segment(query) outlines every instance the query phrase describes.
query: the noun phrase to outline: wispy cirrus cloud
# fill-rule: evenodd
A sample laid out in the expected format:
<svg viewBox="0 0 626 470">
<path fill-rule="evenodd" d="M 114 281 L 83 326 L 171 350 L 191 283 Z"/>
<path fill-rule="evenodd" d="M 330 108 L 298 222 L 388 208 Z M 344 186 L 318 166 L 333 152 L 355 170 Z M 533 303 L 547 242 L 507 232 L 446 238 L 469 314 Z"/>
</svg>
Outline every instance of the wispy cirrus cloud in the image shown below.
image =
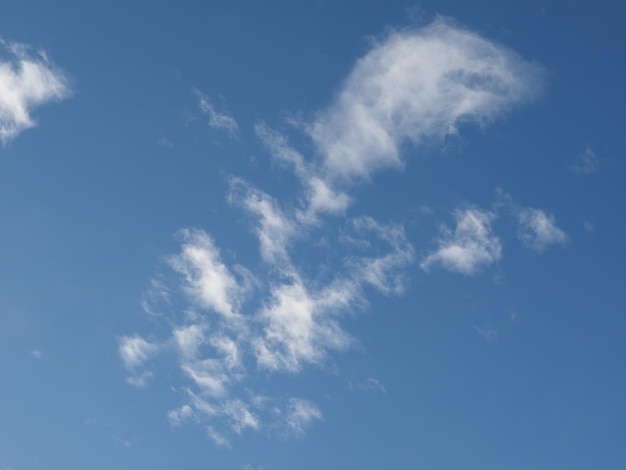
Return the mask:
<svg viewBox="0 0 626 470">
<path fill-rule="evenodd" d="M 589 174 L 597 172 L 599 169 L 599 160 L 592 148 L 588 146 L 583 153 L 580 154 L 576 160 L 576 161 L 570 168 L 574 173 L 585 174 Z"/>
<path fill-rule="evenodd" d="M 36 359 L 39 360 L 43 358 L 43 353 L 38 349 L 34 349 L 30 351 L 31 356 Z"/>
<path fill-rule="evenodd" d="M 267 263 L 284 265 L 290 263 L 289 249 L 294 237 L 298 234 L 299 228 L 294 222 L 293 218 L 284 213 L 276 200 L 264 192 L 254 187 L 240 178 L 232 178 L 230 182 L 230 191 L 228 197 L 232 203 L 238 205 L 255 218 L 254 230 L 259 242 L 259 246 L 262 257 Z"/>
<path fill-rule="evenodd" d="M 23 44 L 6 41 L 0 38 L 0 140 L 5 146 L 26 129 L 34 127 L 36 123 L 31 114 L 33 109 L 48 102 L 61 100 L 68 97 L 71 93 L 69 81 L 64 73 L 52 64 L 43 51 L 35 51 Z"/>
<path fill-rule="evenodd" d="M 498 333 L 495 329 L 488 326 L 482 327 L 474 326 L 473 328 L 476 332 L 483 340 L 489 344 L 495 343 L 498 339 Z"/>
<path fill-rule="evenodd" d="M 558 244 L 565 244 L 569 237 L 562 229 L 557 226 L 554 215 L 546 213 L 544 210 L 520 205 L 514 202 L 512 196 L 497 188 L 497 200 L 495 204 L 496 211 L 502 209 L 508 215 L 513 218 L 518 228 L 518 238 L 526 248 L 541 252 L 551 245 Z"/>
<path fill-rule="evenodd" d="M 295 174 L 303 185 L 304 205 L 296 215 L 299 220 L 308 224 L 318 223 L 320 215 L 332 215 L 341 216 L 345 213 L 352 201 L 351 197 L 344 191 L 333 189 L 320 172 L 313 162 L 306 160 L 303 155 L 291 147 L 286 137 L 280 133 L 270 128 L 263 122 L 258 122 L 255 127 L 256 135 L 275 160 L 292 169 Z"/>
<path fill-rule="evenodd" d="M 247 215 L 246 223 L 257 244 L 259 260 L 250 260 L 249 268 L 227 262 L 213 237 L 201 229 L 182 229 L 179 253 L 168 258 L 169 282 L 154 282 L 142 302 L 146 312 L 165 323 L 167 334 L 155 342 L 136 335 L 121 338 L 119 345 L 121 358 L 138 381 L 146 370 L 144 364 L 159 353 L 175 355 L 178 368 L 180 405 L 167 414 L 173 427 L 196 422 L 218 446 L 228 446 L 232 437 L 253 430 L 297 436 L 315 422 L 323 419 L 322 412 L 309 398 L 293 396 L 288 392 L 272 397 L 258 391 L 278 373 L 294 379 L 312 367 L 325 368 L 335 354 L 359 343 L 345 328 L 343 319 L 364 309 L 372 290 L 388 296 L 402 294 L 408 285 L 407 268 L 414 262 L 415 252 L 401 223 L 379 221 L 366 214 L 352 214 L 354 183 L 369 180 L 377 170 L 403 167 L 404 158 L 400 150 L 407 142 L 416 146 L 454 134 L 465 121 L 484 125 L 536 95 L 541 83 L 541 69 L 513 52 L 441 18 L 425 28 L 395 31 L 384 36 L 358 61 L 341 88 L 337 98 L 310 119 L 298 121 L 296 127 L 313 143 L 313 155 L 306 155 L 291 144 L 286 135 L 259 121 L 255 127 L 256 137 L 278 165 L 292 173 L 300 185 L 289 200 L 277 199 L 251 182 L 235 177 L 229 179 L 228 201 Z M 469 206 L 455 211 L 456 229 L 443 231 L 436 250 L 420 262 L 424 271 L 435 265 L 470 275 L 501 258 L 501 246 L 491 227 L 496 214 Z M 209 125 L 235 136 L 239 127 L 231 116 L 219 113 L 205 95 L 196 91 L 199 107 L 210 117 Z"/>
<path fill-rule="evenodd" d="M 372 257 L 366 256 L 361 256 L 348 261 L 349 265 L 355 268 L 354 275 L 358 282 L 366 283 L 385 294 L 402 294 L 406 285 L 406 280 L 403 274 L 405 269 L 414 261 L 414 251 L 413 247 L 406 237 L 403 226 L 399 224 L 393 224 L 383 225 L 367 215 L 353 219 L 351 224 L 354 229 L 356 237 L 360 237 L 362 247 L 364 242 L 368 248 L 371 242 L 381 241 L 388 246 L 389 251 L 385 255 Z M 360 238 L 351 237 L 353 241 Z"/>
<path fill-rule="evenodd" d="M 311 425 L 316 420 L 323 420 L 322 414 L 316 405 L 306 400 L 300 399 L 291 399 L 288 404 L 285 415 L 282 421 L 289 435 L 300 435 L 304 433 L 305 429 Z"/>
<path fill-rule="evenodd" d="M 194 94 L 196 97 L 199 108 L 206 115 L 209 117 L 208 127 L 226 132 L 229 137 L 233 138 L 237 136 L 239 132 L 239 126 L 236 120 L 229 113 L 217 111 L 215 107 L 209 99 L 207 95 L 194 88 Z"/>
<path fill-rule="evenodd" d="M 543 251 L 549 246 L 555 244 L 564 244 L 568 239 L 567 234 L 557 226 L 554 216 L 546 213 L 542 210 L 533 208 L 521 208 L 517 211 L 518 229 L 518 236 L 525 246 L 539 252 Z"/>
<path fill-rule="evenodd" d="M 494 213 L 470 207 L 468 208 L 455 210 L 456 227 L 453 231 L 446 227 L 442 227 L 442 233 L 437 240 L 438 247 L 436 251 L 425 257 L 420 265 L 422 269 L 428 270 L 434 265 L 438 265 L 446 269 L 467 275 L 473 275 L 482 268 L 500 260 L 502 250 L 500 240 L 493 232 L 491 225 L 496 216 Z"/>
<path fill-rule="evenodd" d="M 124 336 L 119 339 L 118 351 L 126 369 L 130 374 L 125 381 L 134 386 L 141 387 L 146 386 L 154 374 L 143 366 L 145 363 L 157 355 L 161 348 L 159 344 L 148 341 L 137 334 L 132 336 Z"/>
</svg>

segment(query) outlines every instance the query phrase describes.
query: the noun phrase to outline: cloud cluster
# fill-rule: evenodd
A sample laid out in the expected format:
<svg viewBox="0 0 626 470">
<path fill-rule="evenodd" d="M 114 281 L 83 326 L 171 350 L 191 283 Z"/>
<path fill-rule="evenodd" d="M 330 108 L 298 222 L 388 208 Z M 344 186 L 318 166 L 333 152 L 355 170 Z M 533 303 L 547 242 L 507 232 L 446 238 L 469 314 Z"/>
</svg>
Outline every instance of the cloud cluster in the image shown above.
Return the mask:
<svg viewBox="0 0 626 470">
<path fill-rule="evenodd" d="M 386 294 L 400 291 L 401 280 L 394 278 L 412 259 L 412 250 L 399 226 L 384 226 L 370 219 L 353 221 L 347 228 L 355 239 L 374 230 L 389 250 L 380 256 L 346 257 L 344 273 L 331 276 L 326 282 L 308 279 L 288 257 L 264 256 L 263 245 L 276 226 L 262 223 L 268 216 L 265 210 L 256 213 L 260 222 L 254 230 L 262 256 L 269 266 L 263 281 L 246 271 L 235 274 L 236 266 L 227 266 L 210 236 L 201 230 L 183 230 L 180 253 L 168 258 L 168 264 L 177 275 L 177 287 L 187 308 L 183 313 L 169 312 L 166 316 L 171 335 L 158 341 L 150 341 L 139 336 L 124 336 L 119 339 L 119 353 L 130 375 L 127 382 L 139 386 L 145 385 L 151 376 L 149 362 L 160 353 L 175 354 L 182 373 L 189 385 L 184 388 L 183 404 L 168 415 L 172 424 L 178 426 L 186 422 L 212 422 L 206 430 L 216 443 L 226 445 L 229 433 L 240 434 L 247 429 L 265 428 L 279 433 L 298 434 L 313 421 L 321 418 L 321 413 L 314 404 L 300 397 L 276 398 L 259 395 L 244 384 L 247 379 L 262 372 L 296 374 L 308 365 L 325 366 L 330 352 L 349 348 L 354 341 L 341 327 L 339 320 L 363 303 L 363 286 L 368 283 Z M 168 310 L 170 294 L 156 281 L 144 304 L 149 312 Z M 249 207 L 248 197 L 258 201 L 258 190 L 250 189 L 241 204 Z M 250 307 L 247 299 L 255 288 L 258 307 Z M 287 254 L 285 245 L 276 251 Z M 287 237 L 278 237 L 284 244 L 288 243 Z"/>
<path fill-rule="evenodd" d="M 377 220 L 366 214 L 350 214 L 353 184 L 369 180 L 378 169 L 403 167 L 402 147 L 407 143 L 417 145 L 455 133 L 464 122 L 487 123 L 537 93 L 541 70 L 512 52 L 440 18 L 426 28 L 392 32 L 375 44 L 350 73 L 335 100 L 325 109 L 297 126 L 313 144 L 314 155 L 306 156 L 291 145 L 287 137 L 260 120 L 255 127 L 256 136 L 275 161 L 293 173 L 301 186 L 290 201 L 278 200 L 250 182 L 234 177 L 230 179 L 227 201 L 247 215 L 247 227 L 258 243 L 259 259 L 252 269 L 228 262 L 209 233 L 198 229 L 182 229 L 180 252 L 167 260 L 175 276 L 167 282 L 154 281 L 143 302 L 144 310 L 165 323 L 170 333 L 156 341 L 133 335 L 119 338 L 119 352 L 134 384 L 143 385 L 150 379 L 151 363 L 160 354 L 175 355 L 178 367 L 180 406 L 167 413 L 172 426 L 198 422 L 218 445 L 228 445 L 230 436 L 261 429 L 295 436 L 323 417 L 318 407 L 308 399 L 284 394 L 278 397 L 262 394 L 253 386 L 279 373 L 294 377 L 312 367 L 325 367 L 332 359 L 332 353 L 350 348 L 359 341 L 344 330 L 341 320 L 362 310 L 372 289 L 384 295 L 400 295 L 408 285 L 406 271 L 416 256 L 402 224 Z M 434 265 L 471 275 L 501 258 L 501 244 L 490 228 L 496 214 L 467 206 L 455 212 L 456 229 L 443 231 L 436 250 L 420 263 L 425 271 Z M 200 108 L 210 117 L 209 125 L 235 135 L 239 129 L 233 117 L 218 113 L 205 95 L 196 92 Z"/>
<path fill-rule="evenodd" d="M 43 52 L 35 52 L 23 44 L 8 42 L 0 39 L 0 140 L 5 146 L 23 131 L 36 125 L 35 121 L 31 115 L 32 110 L 38 106 L 51 101 L 58 101 L 69 96 L 70 90 L 66 76 L 60 70 L 53 66 Z"/>
<path fill-rule="evenodd" d="M 493 234 L 491 223 L 495 217 L 494 213 L 482 211 L 475 208 L 467 208 L 462 210 L 457 209 L 454 214 L 456 221 L 456 227 L 454 232 L 444 227 L 442 235 L 438 240 L 439 247 L 435 252 L 428 255 L 419 265 L 426 271 L 434 264 L 439 264 L 445 268 L 467 275 L 471 275 L 481 268 L 500 260 L 502 250 L 500 240 Z"/>
<path fill-rule="evenodd" d="M 518 237 L 524 247 L 540 252 L 555 244 L 564 244 L 568 239 L 567 234 L 557 226 L 554 216 L 539 209 L 515 205 L 510 195 L 498 191 L 499 199 L 492 210 L 487 211 L 471 206 L 467 206 L 455 209 L 453 213 L 456 225 L 454 230 L 442 225 L 440 236 L 435 239 L 438 248 L 425 256 L 419 266 L 425 271 L 429 271 L 431 267 L 438 266 L 448 270 L 466 275 L 474 275 L 484 268 L 500 260 L 502 256 L 502 243 L 493 230 L 493 223 L 502 212 L 512 218 L 517 226 Z"/>
</svg>

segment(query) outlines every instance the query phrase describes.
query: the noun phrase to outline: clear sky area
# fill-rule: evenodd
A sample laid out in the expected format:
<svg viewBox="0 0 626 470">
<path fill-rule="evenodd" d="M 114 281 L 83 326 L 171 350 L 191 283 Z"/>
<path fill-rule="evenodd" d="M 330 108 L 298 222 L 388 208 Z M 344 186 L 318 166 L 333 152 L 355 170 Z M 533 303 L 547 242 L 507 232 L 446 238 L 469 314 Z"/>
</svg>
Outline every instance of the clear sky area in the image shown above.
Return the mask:
<svg viewBox="0 0 626 470">
<path fill-rule="evenodd" d="M 384 0 L 150 1 L 0 0 L 0 470 L 220 469 L 621 470 L 626 468 L 626 99 L 626 3 L 615 1 L 408 1 Z"/>
</svg>

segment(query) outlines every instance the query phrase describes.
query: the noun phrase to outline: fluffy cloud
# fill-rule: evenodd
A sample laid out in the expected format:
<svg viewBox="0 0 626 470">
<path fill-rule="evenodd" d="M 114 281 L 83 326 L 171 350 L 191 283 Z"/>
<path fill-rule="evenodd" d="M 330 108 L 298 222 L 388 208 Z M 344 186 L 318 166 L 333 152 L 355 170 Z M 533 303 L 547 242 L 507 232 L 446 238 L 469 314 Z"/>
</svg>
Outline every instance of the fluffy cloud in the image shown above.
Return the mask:
<svg viewBox="0 0 626 470">
<path fill-rule="evenodd" d="M 234 269 L 224 262 L 212 238 L 202 230 L 181 230 L 180 253 L 165 259 L 175 275 L 173 288 L 168 287 L 163 279 L 151 282 L 151 289 L 144 297 L 144 308 L 157 320 L 163 320 L 171 335 L 154 342 L 137 335 L 120 339 L 120 354 L 131 375 L 129 383 L 143 387 L 153 375 L 145 369 L 145 363 L 160 353 L 174 355 L 184 381 L 182 403 L 167 414 L 172 426 L 180 426 L 188 422 L 204 423 L 209 437 L 219 445 L 228 445 L 230 436 L 253 430 L 263 429 L 281 434 L 297 435 L 322 416 L 319 409 L 303 397 L 260 397 L 249 384 L 268 374 L 284 373 L 296 375 L 312 364 L 323 368 L 332 352 L 348 349 L 356 342 L 341 326 L 341 318 L 365 304 L 363 286 L 369 285 L 388 295 L 400 293 L 404 287 L 403 271 L 413 260 L 413 250 L 400 225 L 380 223 L 367 216 L 350 220 L 345 229 L 361 247 L 359 253 L 343 254 L 333 274 L 327 280 L 307 278 L 291 258 L 301 240 L 280 237 L 284 221 L 293 220 L 295 208 L 289 215 L 284 214 L 276 201 L 270 204 L 266 196 L 247 186 L 242 186 L 239 201 L 241 207 L 255 216 L 252 222 L 259 245 L 259 252 L 268 269 L 256 282 L 257 295 L 251 305 L 247 304 L 245 282 L 234 275 Z M 175 306 L 183 304 L 182 313 Z"/>
<path fill-rule="evenodd" d="M 34 127 L 36 123 L 31 116 L 32 109 L 47 102 L 60 100 L 69 96 L 70 90 L 66 76 L 58 69 L 51 64 L 44 52 L 35 52 L 22 44 L 8 42 L 0 39 L 0 139 L 5 145 L 26 129 Z"/>
<path fill-rule="evenodd" d="M 344 84 L 336 100 L 314 120 L 308 129 L 323 162 L 324 173 L 329 179 L 350 181 L 369 177 L 377 169 L 389 167 L 400 168 L 403 164 L 400 149 L 404 142 L 419 144 L 429 139 L 456 133 L 460 124 L 471 121 L 481 124 L 491 121 L 513 106 L 531 99 L 538 92 L 541 76 L 540 69 L 511 51 L 441 18 L 423 29 L 394 31 L 374 46 L 370 52 L 359 60 Z"/>
<path fill-rule="evenodd" d="M 468 121 L 483 125 L 499 117 L 511 108 L 532 99 L 541 87 L 542 69 L 511 51 L 457 26 L 448 20 L 440 18 L 427 27 L 415 30 L 394 31 L 375 44 L 371 50 L 357 62 L 344 83 L 336 99 L 310 121 L 297 123 L 312 139 L 318 158 L 309 160 L 289 145 L 287 138 L 261 122 L 255 128 L 257 135 L 275 159 L 292 168 L 303 184 L 305 205 L 298 215 L 301 221 L 316 223 L 320 214 L 344 215 L 353 200 L 346 191 L 356 181 L 369 179 L 378 170 L 386 168 L 400 168 L 405 164 L 400 150 L 406 142 L 418 145 L 456 133 L 459 126 Z"/>
<path fill-rule="evenodd" d="M 242 288 L 225 265 L 220 260 L 219 252 L 214 245 L 212 239 L 203 231 L 186 229 L 181 231 L 184 241 L 180 254 L 170 258 L 169 262 L 173 269 L 182 275 L 185 280 L 184 287 L 197 304 L 227 317 L 236 315 L 244 293 Z"/>
<path fill-rule="evenodd" d="M 321 364 L 325 358 L 328 350 L 338 350 L 348 348 L 351 339 L 343 331 L 334 317 L 344 309 L 348 309 L 356 293 L 354 288 L 348 283 L 336 283 L 314 294 L 310 293 L 300 278 L 294 276 L 292 281 L 273 288 L 271 302 L 260 312 L 260 319 L 263 325 L 263 334 L 254 340 L 254 346 L 258 363 L 261 367 L 273 370 L 281 370 L 298 373 L 305 364 Z"/>
<path fill-rule="evenodd" d="M 433 265 L 439 265 L 446 269 L 468 275 L 474 274 L 483 267 L 498 261 L 501 256 L 501 244 L 498 238 L 492 232 L 491 224 L 496 215 L 492 213 L 473 208 L 458 209 L 453 213 L 457 223 L 454 232 L 444 227 L 442 235 L 438 240 L 439 249 L 426 257 L 420 264 L 422 269 L 427 270 Z"/>
<path fill-rule="evenodd" d="M 566 234 L 556 224 L 554 216 L 547 214 L 542 210 L 531 208 L 520 208 L 517 215 L 519 226 L 518 236 L 524 245 L 539 252 L 542 251 L 550 245 L 555 244 L 564 244 L 568 238 Z"/>
</svg>

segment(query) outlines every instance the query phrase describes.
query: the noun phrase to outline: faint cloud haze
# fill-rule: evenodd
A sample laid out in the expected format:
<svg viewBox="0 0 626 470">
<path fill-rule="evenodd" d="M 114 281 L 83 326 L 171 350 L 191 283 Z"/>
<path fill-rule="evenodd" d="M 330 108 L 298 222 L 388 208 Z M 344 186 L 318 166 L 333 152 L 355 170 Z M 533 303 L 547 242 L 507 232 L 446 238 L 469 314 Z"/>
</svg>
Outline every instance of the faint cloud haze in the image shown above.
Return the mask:
<svg viewBox="0 0 626 470">
<path fill-rule="evenodd" d="M 583 153 L 579 155 L 576 161 L 570 168 L 574 173 L 585 174 L 589 174 L 597 172 L 599 169 L 599 160 L 595 153 L 591 147 L 587 147 Z"/>
</svg>

